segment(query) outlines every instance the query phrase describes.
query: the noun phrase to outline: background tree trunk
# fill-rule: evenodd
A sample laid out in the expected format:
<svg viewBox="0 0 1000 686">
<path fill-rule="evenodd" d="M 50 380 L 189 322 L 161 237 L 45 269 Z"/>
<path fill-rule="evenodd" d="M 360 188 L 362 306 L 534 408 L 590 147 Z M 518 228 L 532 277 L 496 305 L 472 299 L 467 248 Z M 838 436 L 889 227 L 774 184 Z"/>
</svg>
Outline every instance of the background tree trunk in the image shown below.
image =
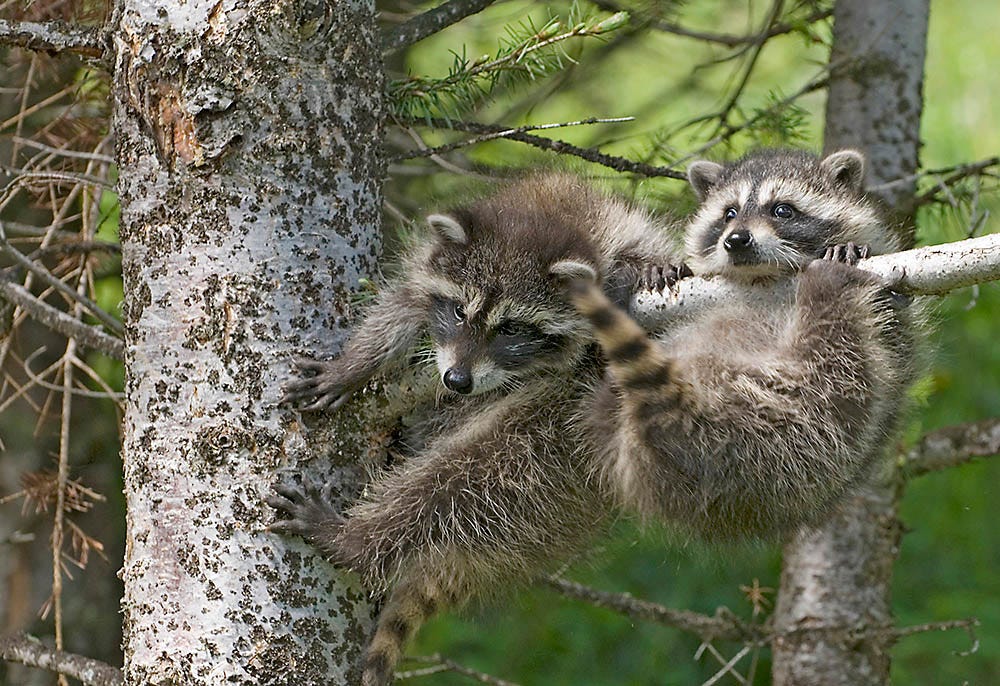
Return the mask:
<svg viewBox="0 0 1000 686">
<path fill-rule="evenodd" d="M 785 546 L 781 583 L 774 619 L 778 632 L 792 632 L 774 640 L 773 679 L 775 686 L 809 684 L 815 686 L 874 686 L 888 683 L 890 666 L 889 650 L 893 642 L 891 600 L 891 579 L 901 534 L 897 511 L 901 483 L 897 468 L 888 464 L 876 482 L 848 502 L 839 514 L 819 530 L 802 532 Z M 839 0 L 835 6 L 831 80 L 826 113 L 825 152 L 853 146 L 864 151 L 869 161 L 868 184 L 875 185 L 910 176 L 917 171 L 923 75 L 929 0 Z M 913 183 L 903 183 L 886 192 L 883 198 L 906 227 L 912 226 Z M 912 245 L 912 229 L 906 238 Z"/>
<path fill-rule="evenodd" d="M 379 253 L 383 78 L 372 1 L 190 2 L 121 0 L 115 9 L 113 79 L 125 289 L 127 399 L 123 442 L 129 532 L 124 567 L 125 674 L 131 684 L 346 684 L 372 619 L 365 593 L 338 574 L 304 543 L 265 532 L 272 515 L 263 502 L 277 467 L 325 454 L 310 470 L 322 470 L 350 490 L 358 482 L 356 459 L 366 437 L 355 427 L 338 427 L 319 438 L 277 407 L 292 352 L 334 351 L 347 323 L 349 288 L 374 270 Z"/>
</svg>

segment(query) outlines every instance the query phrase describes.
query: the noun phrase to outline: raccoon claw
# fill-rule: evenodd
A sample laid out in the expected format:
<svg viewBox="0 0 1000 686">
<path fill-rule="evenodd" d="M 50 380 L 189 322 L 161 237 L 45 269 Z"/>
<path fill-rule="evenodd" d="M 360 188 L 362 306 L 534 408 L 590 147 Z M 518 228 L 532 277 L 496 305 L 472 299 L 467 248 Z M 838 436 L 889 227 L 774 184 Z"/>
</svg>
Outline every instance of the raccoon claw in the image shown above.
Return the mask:
<svg viewBox="0 0 1000 686">
<path fill-rule="evenodd" d="M 822 259 L 830 261 L 844 263 L 852 266 L 856 266 L 859 260 L 867 258 L 871 256 L 870 246 L 866 245 L 858 245 L 852 242 L 828 246 L 825 251 Z"/>
<path fill-rule="evenodd" d="M 669 265 L 663 266 L 655 264 L 648 264 L 643 267 L 639 285 L 640 289 L 660 293 L 666 288 L 672 288 L 679 280 L 694 275 L 689 267 L 683 263 L 679 265 Z"/>
<path fill-rule="evenodd" d="M 279 484 L 274 487 L 274 492 L 266 498 L 266 503 L 276 510 L 278 518 L 268 527 L 269 531 L 300 536 L 312 541 L 319 532 L 332 533 L 343 525 L 344 519 L 338 510 L 331 504 L 333 492 L 332 485 L 328 483 L 319 489 L 312 485 L 298 486 Z"/>
<path fill-rule="evenodd" d="M 332 411 L 340 408 L 363 383 L 344 381 L 341 375 L 331 369 L 331 362 L 299 358 L 293 362 L 295 369 L 301 372 L 313 372 L 313 376 L 293 381 L 286 385 L 280 403 L 289 404 L 302 400 L 317 399 L 312 403 L 301 408 L 310 412 L 328 409 Z"/>
</svg>

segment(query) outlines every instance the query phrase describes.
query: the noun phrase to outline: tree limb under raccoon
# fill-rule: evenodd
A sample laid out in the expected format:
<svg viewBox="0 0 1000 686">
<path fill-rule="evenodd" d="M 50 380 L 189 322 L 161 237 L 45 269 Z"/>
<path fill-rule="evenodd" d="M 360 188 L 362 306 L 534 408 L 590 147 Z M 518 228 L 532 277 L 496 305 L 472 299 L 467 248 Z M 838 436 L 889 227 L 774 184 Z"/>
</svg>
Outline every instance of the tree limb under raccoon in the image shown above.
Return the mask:
<svg viewBox="0 0 1000 686">
<path fill-rule="evenodd" d="M 889 254 L 879 255 L 860 260 L 857 267 L 881 276 L 889 287 L 900 292 L 915 295 L 929 295 L 942 294 L 958 288 L 1000 279 L 1000 233 L 980 237 Z M 659 293 L 644 291 L 635 295 L 632 300 L 630 310 L 639 322 L 648 328 L 657 328 L 677 317 L 683 318 L 715 303 L 748 297 L 760 297 L 760 291 L 748 291 L 745 285 L 739 285 L 718 278 L 706 279 L 692 277 L 680 281 L 672 288 Z M 792 281 L 784 281 L 773 288 L 793 288 Z"/>
</svg>

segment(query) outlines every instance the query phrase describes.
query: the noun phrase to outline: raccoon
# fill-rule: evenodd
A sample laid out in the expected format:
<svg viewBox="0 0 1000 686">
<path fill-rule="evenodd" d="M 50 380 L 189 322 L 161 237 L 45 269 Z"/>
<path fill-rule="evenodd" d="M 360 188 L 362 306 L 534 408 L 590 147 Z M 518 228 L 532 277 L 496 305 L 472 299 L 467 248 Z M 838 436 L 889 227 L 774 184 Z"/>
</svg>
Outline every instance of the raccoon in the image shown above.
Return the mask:
<svg viewBox="0 0 1000 686">
<path fill-rule="evenodd" d="M 610 506 L 591 474 L 575 420 L 601 378 L 601 363 L 588 322 L 565 300 L 556 265 L 585 263 L 602 277 L 603 297 L 626 304 L 645 263 L 670 261 L 675 252 L 666 232 L 643 212 L 594 191 L 572 176 L 553 174 L 517 181 L 497 194 L 427 218 L 431 234 L 405 259 L 400 278 L 384 287 L 338 358 L 306 366 L 317 374 L 287 385 L 287 401 L 312 401 L 308 409 L 337 408 L 372 375 L 414 355 L 435 362 L 445 393 L 415 429 L 418 450 L 371 482 L 360 500 L 341 515 L 318 489 L 281 486 L 269 501 L 280 514 L 274 530 L 305 536 L 337 564 L 359 573 L 372 589 L 389 592 L 364 660 L 362 683 L 366 686 L 388 685 L 407 641 L 425 620 L 444 607 L 456 606 L 536 575 L 577 552 L 600 527 Z"/>
<path fill-rule="evenodd" d="M 897 250 L 897 240 L 863 194 L 864 160 L 860 153 L 848 149 L 820 159 L 798 151 L 760 151 L 727 166 L 701 161 L 689 166 L 689 180 L 701 204 L 686 230 L 686 264 L 695 275 L 736 281 L 748 295 L 738 302 L 724 303 L 655 341 L 595 286 L 600 273 L 586 264 L 558 265 L 557 270 L 586 276 L 569 281 L 570 300 L 590 321 L 608 362 L 608 377 L 590 409 L 588 423 L 603 474 L 622 505 L 646 517 L 679 522 L 710 539 L 777 537 L 824 519 L 849 490 L 868 476 L 896 430 L 907 388 L 914 378 L 914 316 L 900 295 L 889 292 L 877 278 L 853 266 L 863 256 Z M 764 288 L 782 280 L 795 280 L 787 298 L 776 302 Z"/>
</svg>

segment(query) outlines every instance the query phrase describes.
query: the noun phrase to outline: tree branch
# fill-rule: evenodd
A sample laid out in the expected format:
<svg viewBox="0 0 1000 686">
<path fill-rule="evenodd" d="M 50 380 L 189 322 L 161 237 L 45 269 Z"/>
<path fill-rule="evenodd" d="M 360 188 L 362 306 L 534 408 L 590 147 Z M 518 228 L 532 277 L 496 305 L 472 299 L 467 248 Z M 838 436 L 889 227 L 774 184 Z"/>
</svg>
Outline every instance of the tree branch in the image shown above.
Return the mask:
<svg viewBox="0 0 1000 686">
<path fill-rule="evenodd" d="M 792 32 L 802 26 L 811 24 L 829 18 L 833 14 L 832 10 L 816 10 L 805 17 L 799 22 L 780 23 L 769 27 L 762 33 L 743 35 L 722 34 L 692 29 L 670 22 L 662 20 L 653 20 L 649 26 L 663 32 L 696 40 L 723 45 L 729 47 L 737 47 L 755 43 L 762 38 L 767 39 Z M 597 0 L 592 0 L 592 4 L 605 11 L 616 12 L 625 9 L 620 3 Z"/>
<path fill-rule="evenodd" d="M 37 639 L 27 636 L 0 637 L 0 658 L 10 661 L 55 672 L 77 679 L 86 686 L 120 686 L 124 683 L 121 670 L 98 660 L 51 649 Z"/>
<path fill-rule="evenodd" d="M 434 8 L 415 17 L 396 27 L 384 35 L 382 43 L 383 54 L 391 53 L 409 46 L 473 14 L 480 12 L 496 0 L 450 0 Z"/>
<path fill-rule="evenodd" d="M 88 325 L 36 298 L 22 286 L 0 278 L 0 297 L 19 307 L 40 323 L 61 335 L 74 338 L 83 346 L 99 351 L 115 359 L 122 360 L 124 356 L 124 345 L 122 341 L 105 333 L 98 327 Z"/>
<path fill-rule="evenodd" d="M 541 149 L 550 150 L 559 154 L 568 154 L 622 172 L 627 172 L 649 177 L 665 177 L 686 181 L 686 173 L 667 167 L 660 167 L 630 160 L 625 158 L 604 153 L 592 148 L 582 148 L 562 141 L 536 136 L 501 126 L 456 120 L 432 119 L 428 121 L 414 120 L 410 123 L 414 125 L 429 125 L 435 128 L 456 130 L 477 134 L 496 134 L 500 137 L 524 143 Z"/>
<path fill-rule="evenodd" d="M 556 577 L 550 577 L 543 582 L 565 596 L 615 611 L 636 619 L 650 621 L 668 625 L 693 633 L 705 640 L 718 639 L 750 643 L 766 640 L 767 631 L 763 626 L 744 622 L 730 614 L 726 616 L 721 610 L 713 617 L 685 610 L 677 610 L 636 598 L 626 593 L 609 593 Z"/>
<path fill-rule="evenodd" d="M 882 277 L 886 285 L 899 292 L 916 295 L 942 294 L 955 289 L 979 283 L 1000 279 L 1000 233 L 985 236 L 860 260 L 858 267 Z M 763 291 L 759 288 L 749 289 L 745 286 L 716 279 L 695 278 L 682 279 L 676 286 L 661 293 L 642 292 L 633 297 L 631 311 L 640 323 L 649 328 L 657 328 L 675 318 L 686 317 L 716 302 L 725 301 L 733 302 L 746 297 L 761 297 Z M 789 280 L 783 280 L 774 286 L 774 294 L 779 296 L 782 289 L 790 289 L 794 284 Z"/>
<path fill-rule="evenodd" d="M 988 457 L 1000 454 L 1000 417 L 976 422 L 942 428 L 928 433 L 902 457 L 902 467 L 907 477 L 912 477 L 969 463 L 978 458 Z"/>
<path fill-rule="evenodd" d="M 422 663 L 430 665 L 423 668 L 399 672 L 394 675 L 397 680 L 410 679 L 448 671 L 456 673 L 478 682 L 492 686 L 519 686 L 516 683 L 504 680 L 494 676 L 474 670 L 437 654 L 427 656 L 413 656 L 405 658 L 405 661 Z"/>
<path fill-rule="evenodd" d="M 32 50 L 54 54 L 68 52 L 103 61 L 104 47 L 99 29 L 91 27 L 75 26 L 59 21 L 52 21 L 43 23 L 11 21 L 0 19 L 0 43 Z"/>
</svg>

